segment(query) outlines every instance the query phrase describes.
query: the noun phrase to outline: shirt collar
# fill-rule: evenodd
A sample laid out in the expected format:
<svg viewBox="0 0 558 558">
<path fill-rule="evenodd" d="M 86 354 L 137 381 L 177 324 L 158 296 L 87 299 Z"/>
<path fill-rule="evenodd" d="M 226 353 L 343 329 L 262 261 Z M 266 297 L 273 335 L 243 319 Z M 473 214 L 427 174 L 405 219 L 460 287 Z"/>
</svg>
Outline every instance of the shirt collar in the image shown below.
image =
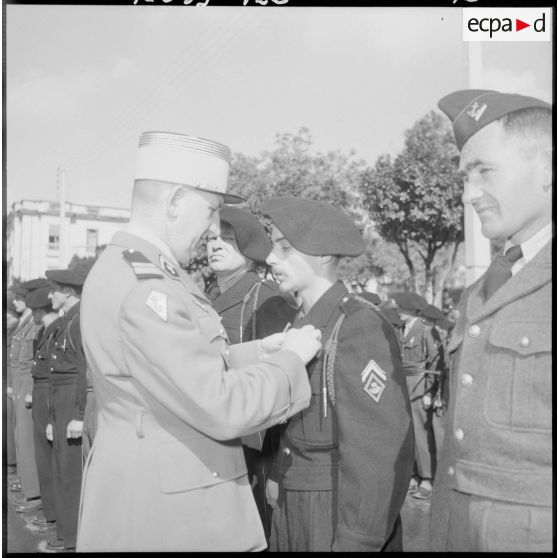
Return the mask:
<svg viewBox="0 0 558 558">
<path fill-rule="evenodd" d="M 319 329 L 325 327 L 333 311 L 339 304 L 341 300 L 348 292 L 346 287 L 342 281 L 337 281 L 322 295 L 304 316 L 296 325 L 296 328 L 306 324 L 311 324 Z"/>
<path fill-rule="evenodd" d="M 522 252 L 522 258 L 526 263 L 533 259 L 536 254 L 552 239 L 552 224 L 548 224 L 536 233 L 531 238 L 520 244 Z M 515 244 L 508 240 L 504 246 L 504 253 Z"/>
</svg>

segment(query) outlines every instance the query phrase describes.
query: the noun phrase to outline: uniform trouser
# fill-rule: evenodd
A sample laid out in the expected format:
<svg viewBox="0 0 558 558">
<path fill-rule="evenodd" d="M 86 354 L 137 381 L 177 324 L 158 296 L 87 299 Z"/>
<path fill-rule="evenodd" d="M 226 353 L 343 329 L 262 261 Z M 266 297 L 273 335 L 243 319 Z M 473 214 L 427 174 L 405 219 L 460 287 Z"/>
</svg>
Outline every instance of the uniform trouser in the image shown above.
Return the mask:
<svg viewBox="0 0 558 558">
<path fill-rule="evenodd" d="M 97 428 L 96 400 L 94 391 L 92 389 L 88 389 L 84 415 L 82 441 L 82 453 L 83 465 L 84 465 L 93 443 Z"/>
<path fill-rule="evenodd" d="M 56 521 L 54 486 L 53 455 L 52 442 L 48 441 L 46 437 L 46 428 L 49 423 L 49 415 L 48 402 L 50 389 L 48 380 L 35 380 L 33 387 L 33 399 L 32 414 L 34 430 L 35 457 L 39 483 L 42 500 L 44 517 L 49 521 Z"/>
<path fill-rule="evenodd" d="M 25 498 L 35 498 L 40 496 L 40 490 L 35 457 L 34 440 L 34 432 L 32 414 L 32 409 L 26 407 L 25 400 L 25 395 L 32 395 L 32 389 L 27 393 L 23 393 L 27 384 L 22 381 L 21 375 L 12 373 L 12 380 L 14 399 L 14 406 L 15 428 L 14 432 L 16 449 L 17 470 L 22 486 L 22 493 Z"/>
<path fill-rule="evenodd" d="M 82 472 L 82 444 L 81 439 L 67 439 L 67 427 L 70 421 L 75 418 L 74 402 L 76 389 L 75 377 L 70 377 L 62 383 L 54 383 L 51 393 L 51 415 L 53 419 L 53 442 L 55 501 L 57 528 L 57 538 L 63 540 L 66 547 L 73 548 L 76 544 L 77 528 Z"/>
<path fill-rule="evenodd" d="M 469 552 L 551 552 L 553 545 L 553 520 L 551 507 L 534 506 L 504 502 L 471 495 L 451 490 L 449 497 L 449 525 L 446 551 Z"/>
<path fill-rule="evenodd" d="M 406 378 L 411 405 L 411 409 L 415 439 L 415 472 L 420 479 L 433 479 L 435 474 L 436 462 L 436 444 L 434 432 L 432 424 L 434 411 L 432 409 L 424 410 L 422 403 L 422 399 L 425 389 L 425 374 L 418 374 L 416 375 L 408 375 Z"/>
<path fill-rule="evenodd" d="M 5 400 L 6 404 L 5 409 L 6 439 L 7 461 L 7 466 L 12 466 L 16 464 L 16 452 L 14 428 L 15 428 L 14 406 L 12 397 L 7 396 Z"/>
<path fill-rule="evenodd" d="M 335 491 L 309 491 L 287 490 L 280 487 L 278 504 L 272 515 L 270 542 L 269 550 L 273 552 L 330 552 L 333 543 L 334 531 L 334 521 L 333 506 L 337 498 Z M 381 550 L 391 552 L 399 552 L 403 550 L 402 541 L 403 537 L 401 520 L 399 515 L 395 522 L 393 531 Z"/>
</svg>

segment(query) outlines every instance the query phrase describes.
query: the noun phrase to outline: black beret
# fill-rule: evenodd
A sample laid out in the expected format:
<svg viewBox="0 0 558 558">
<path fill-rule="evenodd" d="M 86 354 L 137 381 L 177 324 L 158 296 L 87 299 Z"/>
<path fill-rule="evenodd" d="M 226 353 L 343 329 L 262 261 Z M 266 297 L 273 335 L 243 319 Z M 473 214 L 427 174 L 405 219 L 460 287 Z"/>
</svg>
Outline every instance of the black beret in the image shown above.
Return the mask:
<svg viewBox="0 0 558 558">
<path fill-rule="evenodd" d="M 220 221 L 229 225 L 233 230 L 237 245 L 240 253 L 249 259 L 258 262 L 264 262 L 272 247 L 272 244 L 266 231 L 257 218 L 247 210 L 224 205 L 220 211 Z"/>
<path fill-rule="evenodd" d="M 358 256 L 364 252 L 365 244 L 359 231 L 353 222 L 345 213 L 329 204 L 315 200 L 294 198 L 272 198 L 262 203 L 262 213 L 268 216 L 289 242 L 298 250 L 303 253 L 314 256 Z"/>
<path fill-rule="evenodd" d="M 390 295 L 394 300 L 399 308 L 406 310 L 422 311 L 428 304 L 424 298 L 414 292 L 395 292 Z"/>
<path fill-rule="evenodd" d="M 375 293 L 364 291 L 360 293 L 357 294 L 370 302 L 371 302 L 375 305 L 380 305 L 382 301 L 380 297 Z"/>
<path fill-rule="evenodd" d="M 10 286 L 9 290 L 13 293 L 14 297 L 16 296 L 21 298 L 25 298 L 26 294 L 28 293 L 27 289 L 26 289 L 20 285 Z"/>
<path fill-rule="evenodd" d="M 50 287 L 50 283 L 48 279 L 44 278 L 38 278 L 29 280 L 22 283 L 21 286 L 29 291 L 45 287 Z"/>
<path fill-rule="evenodd" d="M 50 280 L 54 282 L 62 285 L 77 286 L 82 286 L 85 280 L 86 275 L 81 272 L 75 270 L 69 269 L 60 269 L 56 270 L 50 270 L 46 271 L 46 277 Z"/>
<path fill-rule="evenodd" d="M 427 303 L 427 306 L 420 310 L 420 314 L 425 318 L 435 321 L 441 320 L 446 318 L 445 314 L 441 310 L 435 306 Z"/>
<path fill-rule="evenodd" d="M 28 308 L 33 309 L 37 309 L 42 308 L 51 307 L 51 300 L 49 297 L 50 287 L 40 287 L 42 288 L 35 289 L 27 294 L 25 301 Z"/>
<path fill-rule="evenodd" d="M 510 113 L 529 108 L 543 108 L 551 110 L 551 104 L 536 98 L 516 94 L 502 93 L 492 90 L 468 89 L 454 92 L 439 100 L 438 106 L 452 121 L 457 146 L 460 150 L 469 138 L 482 128 L 494 121 Z"/>
</svg>

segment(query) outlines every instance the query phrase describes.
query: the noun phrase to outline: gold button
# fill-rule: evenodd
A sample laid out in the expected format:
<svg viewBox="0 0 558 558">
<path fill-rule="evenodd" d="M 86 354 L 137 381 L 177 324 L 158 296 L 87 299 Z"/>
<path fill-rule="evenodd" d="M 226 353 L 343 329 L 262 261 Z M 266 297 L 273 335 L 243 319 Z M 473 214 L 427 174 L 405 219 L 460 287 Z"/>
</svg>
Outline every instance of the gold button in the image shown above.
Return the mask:
<svg viewBox="0 0 558 558">
<path fill-rule="evenodd" d="M 343 297 L 342 302 L 344 302 L 344 303 L 348 301 L 349 300 L 348 296 L 344 296 L 346 297 Z"/>
<path fill-rule="evenodd" d="M 283 454 L 286 456 L 290 455 L 291 451 L 289 448 L 284 448 L 283 450 Z"/>
<path fill-rule="evenodd" d="M 453 476 L 455 472 L 453 467 L 451 465 L 448 469 L 448 474 L 451 476 Z"/>
<path fill-rule="evenodd" d="M 529 346 L 530 342 L 530 341 L 529 337 L 525 336 L 523 337 L 522 337 L 520 341 L 520 345 L 523 347 L 525 347 Z"/>
<path fill-rule="evenodd" d="M 464 434 L 463 430 L 459 429 L 457 429 L 454 434 L 456 439 L 460 441 L 462 441 L 464 438 Z"/>
<path fill-rule="evenodd" d="M 56 355 L 52 355 L 54 356 L 51 358 L 56 359 L 57 358 Z"/>
<path fill-rule="evenodd" d="M 471 386 L 473 382 L 473 378 L 471 375 L 467 374 L 463 374 L 461 377 L 461 385 L 465 387 L 467 387 Z"/>
<path fill-rule="evenodd" d="M 225 358 L 229 359 L 228 358 L 230 357 L 230 351 L 229 349 L 225 349 L 224 354 Z"/>
<path fill-rule="evenodd" d="M 480 327 L 476 324 L 474 325 L 472 325 L 469 329 L 469 335 L 472 337 L 478 337 L 480 334 Z"/>
<path fill-rule="evenodd" d="M 212 473 L 213 477 L 219 477 L 219 473 L 216 471 L 215 471 Z"/>
</svg>

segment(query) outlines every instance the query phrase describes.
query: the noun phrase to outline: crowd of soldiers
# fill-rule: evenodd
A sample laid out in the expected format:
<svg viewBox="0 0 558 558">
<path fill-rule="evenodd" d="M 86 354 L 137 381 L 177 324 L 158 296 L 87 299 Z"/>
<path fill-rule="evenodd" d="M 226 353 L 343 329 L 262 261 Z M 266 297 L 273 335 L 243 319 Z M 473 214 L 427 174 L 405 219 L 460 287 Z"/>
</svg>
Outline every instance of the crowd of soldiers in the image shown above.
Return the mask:
<svg viewBox="0 0 558 558">
<path fill-rule="evenodd" d="M 464 200 L 476 207 L 486 237 L 506 239 L 505 252 L 466 290 L 452 319 L 414 292 L 393 292 L 383 300 L 374 293 L 351 292 L 340 278 L 339 260 L 362 255 L 366 244 L 351 218 L 331 204 L 309 199 L 274 197 L 259 208 L 268 228 L 248 210 L 235 207 L 243 199 L 226 191 L 231 150 L 218 142 L 170 132 L 145 132 L 140 138 L 130 224 L 114 236 L 86 277 L 70 269 L 46 271 L 45 276 L 13 287 L 8 395 L 13 401 L 15 456 L 18 476 L 9 489 L 21 493 L 16 512 L 43 512 L 30 521 L 29 529 L 54 535 L 39 546 L 44 552 L 159 551 L 403 551 L 401 511 L 405 498 L 432 499 L 430 541 L 434 551 L 548 551 L 552 547 L 550 336 L 551 264 L 551 106 L 535 98 L 469 89 L 445 96 L 438 105 L 452 120 L 465 182 Z M 204 293 L 185 269 L 207 232 L 207 259 L 214 278 Z"/>
<path fill-rule="evenodd" d="M 96 424 L 94 393 L 82 345 L 79 320 L 81 291 L 86 275 L 82 272 L 67 269 L 46 271 L 46 277 L 29 280 L 8 289 L 7 325 L 8 371 L 8 403 L 15 407 L 8 425 L 8 465 L 17 473 L 8 490 L 22 494 L 15 502 L 16 512 L 35 515 L 26 525 L 29 530 L 54 536 L 39 545 L 39 549 L 49 553 L 75 550 L 82 468 L 94 438 Z M 212 229 L 207 241 L 207 260 L 213 276 L 206 289 L 207 296 L 219 316 L 231 343 L 247 342 L 283 331 L 294 323 L 300 304 L 292 294 L 281 291 L 265 261 L 273 246 L 268 233 L 258 218 L 247 210 L 225 205 L 221 210 L 219 226 Z M 415 454 L 413 475 L 408 490 L 416 498 L 429 499 L 435 473 L 436 453 L 443 435 L 442 417 L 447 405 L 447 390 L 442 394 L 448 371 L 445 346 L 448 332 L 454 324 L 444 313 L 414 292 L 393 292 L 383 301 L 377 294 L 366 291 L 351 295 L 356 303 L 383 314 L 383 323 L 392 326 L 399 345 L 409 391 L 409 400 L 413 415 Z M 279 456 L 285 455 L 285 447 L 280 451 L 281 427 L 274 427 L 241 438 L 253 494 L 268 541 L 271 533 L 271 517 L 276 501 L 266 495 L 281 478 Z M 367 347 L 373 343 L 374 330 L 362 330 L 356 343 Z M 318 479 L 297 479 L 299 493 L 303 487 L 311 493 Z M 311 203 L 318 212 L 332 211 L 322 204 Z M 335 288 L 345 295 L 349 289 L 340 283 Z M 306 429 L 304 437 L 322 436 Z"/>
</svg>

